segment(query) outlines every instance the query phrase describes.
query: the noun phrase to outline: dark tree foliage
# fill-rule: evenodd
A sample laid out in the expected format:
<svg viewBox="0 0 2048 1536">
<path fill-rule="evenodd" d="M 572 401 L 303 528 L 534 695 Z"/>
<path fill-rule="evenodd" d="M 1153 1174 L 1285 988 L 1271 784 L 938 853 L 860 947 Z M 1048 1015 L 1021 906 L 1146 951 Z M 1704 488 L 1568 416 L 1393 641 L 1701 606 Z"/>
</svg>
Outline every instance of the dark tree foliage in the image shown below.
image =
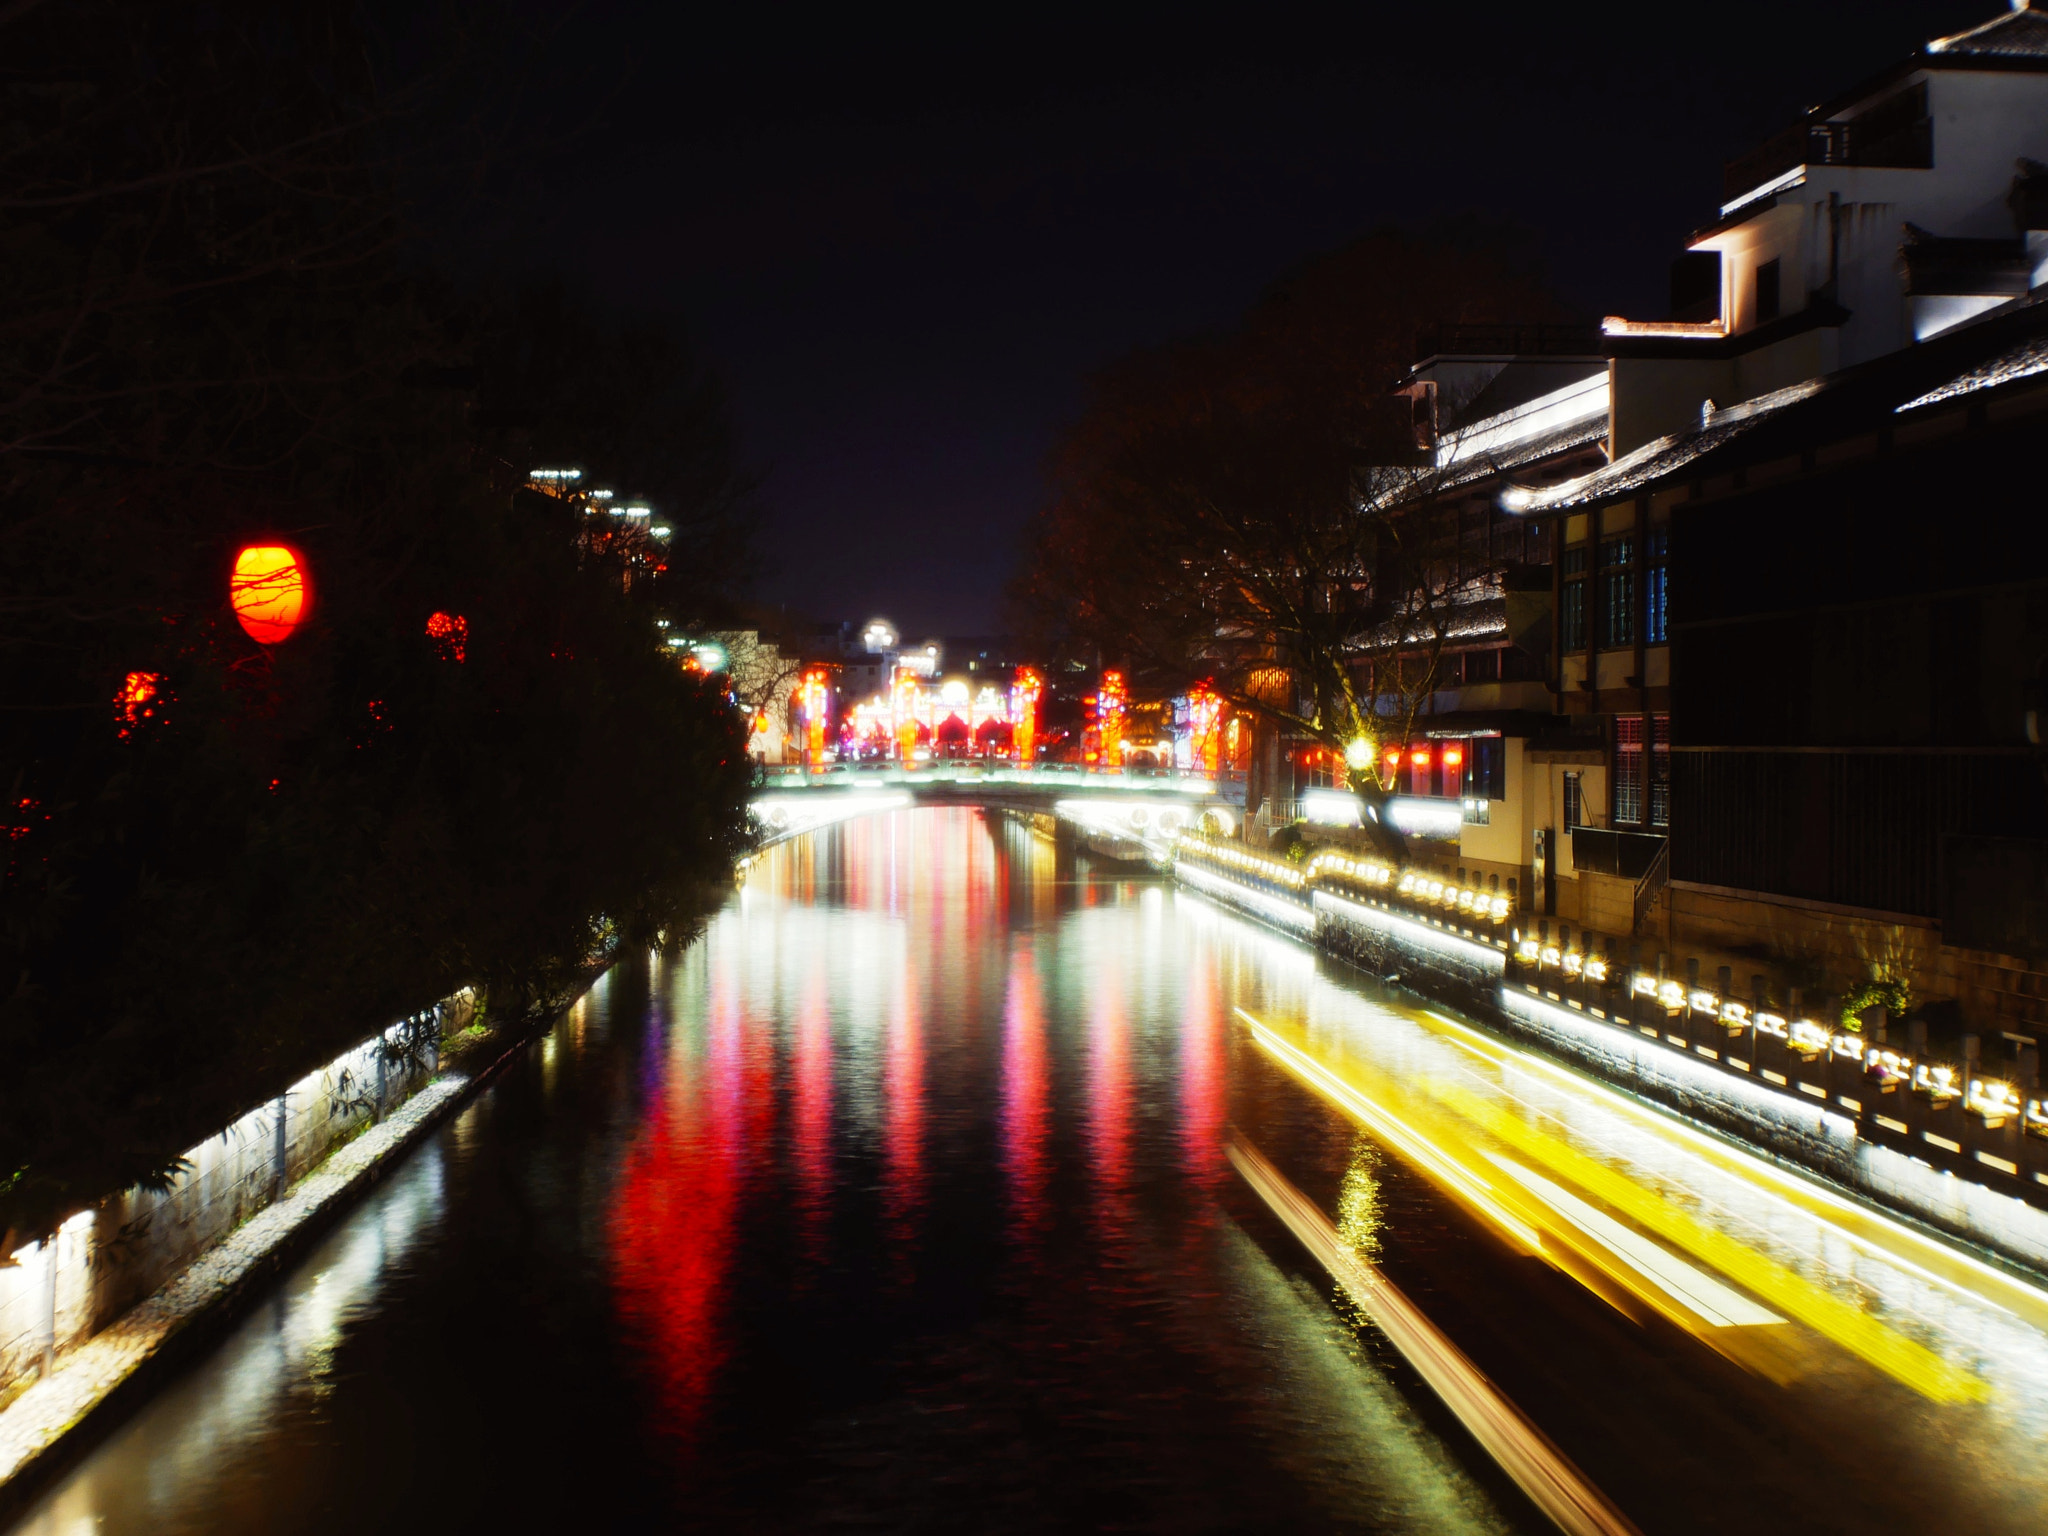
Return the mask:
<svg viewBox="0 0 2048 1536">
<path fill-rule="evenodd" d="M 1469 593 L 1442 535 L 1442 478 L 1417 442 L 1413 401 L 1387 393 L 1414 359 L 1419 331 L 1433 324 L 1558 318 L 1560 306 L 1530 269 L 1506 257 L 1497 241 L 1442 231 L 1431 236 L 1378 233 L 1311 264 L 1273 289 L 1233 331 L 1138 354 L 1105 371 L 1053 459 L 1054 500 L 1035 528 L 1035 547 L 1017 594 L 1046 631 L 1093 645 L 1106 663 L 1128 666 L 1140 680 L 1177 688 L 1206 680 L 1236 708 L 1341 753 L 1362 743 L 1364 762 L 1351 781 L 1372 810 L 1392 789 L 1381 777 L 1380 742 L 1404 742 L 1433 687 L 1448 618 Z"/>
<path fill-rule="evenodd" d="M 661 654 L 650 618 L 661 584 L 590 545 L 569 507 L 523 487 L 529 452 L 608 461 L 665 504 L 690 602 L 711 604 L 740 551 L 742 504 L 722 404 L 678 341 L 589 319 L 558 293 L 489 305 L 460 303 L 407 260 L 394 164 L 417 87 L 381 78 L 377 42 L 352 6 L 49 1 L 0 11 L 0 285 L 0 813 L 0 1232 L 167 1167 L 180 1150 L 367 1032 L 470 983 L 486 988 L 493 1011 L 548 1007 L 616 948 L 686 935 L 744 843 L 748 772 L 737 714 Z M 283 539 L 307 555 L 317 595 L 307 628 L 271 649 L 251 642 L 228 609 L 228 569 L 243 543 Z M 161 679 L 149 714 L 125 718 L 115 696 L 138 671 Z M 434 613 L 463 616 L 461 647 L 426 632 Z"/>
</svg>

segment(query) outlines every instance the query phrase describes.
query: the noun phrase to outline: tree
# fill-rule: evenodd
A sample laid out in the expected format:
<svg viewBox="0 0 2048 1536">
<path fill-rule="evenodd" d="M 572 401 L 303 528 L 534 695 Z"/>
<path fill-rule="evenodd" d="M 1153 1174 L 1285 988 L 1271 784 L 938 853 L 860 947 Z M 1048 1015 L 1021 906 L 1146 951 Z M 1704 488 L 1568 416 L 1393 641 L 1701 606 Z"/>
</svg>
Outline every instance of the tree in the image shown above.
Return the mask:
<svg viewBox="0 0 2048 1536">
<path fill-rule="evenodd" d="M 1204 680 L 1234 707 L 1344 758 L 1371 837 L 1394 858 L 1406 843 L 1380 813 L 1396 782 L 1382 746 L 1406 747 L 1439 677 L 1441 654 L 1461 609 L 1483 594 L 1461 571 L 1443 507 L 1454 477 L 1440 466 L 1427 397 L 1387 392 L 1412 360 L 1418 333 L 1429 324 L 1554 318 L 1561 310 L 1536 277 L 1485 240 L 1376 234 L 1315 263 L 1272 290 L 1233 332 L 1133 356 L 1096 378 L 1088 407 L 1054 456 L 1054 500 L 1037 525 L 1034 550 L 1018 591 L 1045 625 L 1062 627 L 1155 681 L 1182 687 Z"/>
<path fill-rule="evenodd" d="M 467 984 L 485 987 L 494 1013 L 547 1012 L 620 947 L 678 940 L 724 890 L 747 836 L 745 735 L 721 688 L 679 669 L 651 618 L 659 599 L 559 501 L 525 488 L 524 446 L 603 460 L 666 488 L 675 525 L 745 533 L 729 499 L 733 446 L 715 391 L 678 339 L 555 304 L 555 335 L 586 339 L 515 368 L 495 339 L 522 332 L 519 306 L 464 299 L 416 258 L 394 183 L 413 86 L 387 80 L 373 36 L 351 4 L 167 6 L 132 0 L 73 0 L 0 9 L 0 38 L 21 66 L 0 83 L 0 278 L 11 298 L 0 330 L 0 997 L 0 1234 L 172 1166 L 179 1151 L 366 1034 Z M 261 539 L 297 545 L 315 573 L 312 617 L 286 644 L 259 646 L 228 610 L 228 573 L 238 546 Z M 730 542 L 692 551 L 688 600 L 710 606 L 737 560 Z M 639 410 L 594 419 L 578 391 L 607 369 L 642 392 Z M 134 677 L 150 679 L 149 711 L 126 709 Z"/>
</svg>

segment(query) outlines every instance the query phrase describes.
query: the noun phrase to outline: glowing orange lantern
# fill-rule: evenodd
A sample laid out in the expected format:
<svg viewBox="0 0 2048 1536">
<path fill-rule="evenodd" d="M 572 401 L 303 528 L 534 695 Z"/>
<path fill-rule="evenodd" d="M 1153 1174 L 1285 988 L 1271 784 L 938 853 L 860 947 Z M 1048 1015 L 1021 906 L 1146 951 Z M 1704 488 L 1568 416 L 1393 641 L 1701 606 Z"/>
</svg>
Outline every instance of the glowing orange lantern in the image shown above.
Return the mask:
<svg viewBox="0 0 2048 1536">
<path fill-rule="evenodd" d="M 1417 747 L 1410 752 L 1410 762 L 1414 768 L 1424 770 L 1428 769 L 1431 763 L 1431 751 L 1426 747 Z"/>
<path fill-rule="evenodd" d="M 306 562 L 295 550 L 277 543 L 245 546 L 236 556 L 230 583 L 230 604 L 245 631 L 260 644 L 275 645 L 289 638 L 309 616 L 312 604 L 312 583 Z"/>
</svg>

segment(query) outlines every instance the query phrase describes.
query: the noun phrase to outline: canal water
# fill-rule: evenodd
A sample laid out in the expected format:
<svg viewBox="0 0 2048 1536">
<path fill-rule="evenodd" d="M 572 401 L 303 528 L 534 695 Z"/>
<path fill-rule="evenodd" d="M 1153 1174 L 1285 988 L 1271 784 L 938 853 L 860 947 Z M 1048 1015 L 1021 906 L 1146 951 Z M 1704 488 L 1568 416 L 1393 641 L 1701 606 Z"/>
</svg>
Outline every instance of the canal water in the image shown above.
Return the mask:
<svg viewBox="0 0 2048 1536">
<path fill-rule="evenodd" d="M 751 1529 L 1504 1532 L 1529 1523 L 1514 1498 L 1417 1408 L 1314 1276 L 1235 1185 L 1222 1145 L 1241 1093 L 1223 969 L 1247 964 L 1246 941 L 1298 967 L 1303 957 L 1155 883 L 1064 858 L 1027 830 L 965 809 L 877 815 L 772 850 L 687 953 L 622 965 L 326 1239 L 216 1352 L 117 1430 L 26 1518 L 24 1533 Z M 1355 1137 L 1341 1121 L 1267 1073 L 1260 1113 L 1309 1164 L 1347 1170 Z"/>
<path fill-rule="evenodd" d="M 1027 828 L 967 809 L 877 814 L 777 847 L 685 953 L 623 963 L 331 1232 L 215 1350 L 114 1429 L 30 1510 L 18 1533 L 803 1530 L 1520 1533 L 1548 1528 L 1232 1170 L 1225 1147 L 1238 1137 L 1275 1163 L 1645 1531 L 2041 1531 L 2048 1517 L 2048 1296 L 1146 876 L 1056 850 Z"/>
</svg>

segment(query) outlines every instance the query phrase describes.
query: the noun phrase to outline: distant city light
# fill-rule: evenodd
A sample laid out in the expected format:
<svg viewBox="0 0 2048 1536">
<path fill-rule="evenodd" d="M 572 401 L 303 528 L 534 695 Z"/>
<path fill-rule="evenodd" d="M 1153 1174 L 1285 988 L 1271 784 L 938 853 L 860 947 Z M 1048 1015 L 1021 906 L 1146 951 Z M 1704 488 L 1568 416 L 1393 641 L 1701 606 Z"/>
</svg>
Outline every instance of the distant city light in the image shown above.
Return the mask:
<svg viewBox="0 0 2048 1536">
<path fill-rule="evenodd" d="M 562 468 L 536 468 L 530 472 L 529 478 L 536 481 L 557 482 L 572 482 L 581 478 L 583 473 L 580 469 Z"/>
</svg>

